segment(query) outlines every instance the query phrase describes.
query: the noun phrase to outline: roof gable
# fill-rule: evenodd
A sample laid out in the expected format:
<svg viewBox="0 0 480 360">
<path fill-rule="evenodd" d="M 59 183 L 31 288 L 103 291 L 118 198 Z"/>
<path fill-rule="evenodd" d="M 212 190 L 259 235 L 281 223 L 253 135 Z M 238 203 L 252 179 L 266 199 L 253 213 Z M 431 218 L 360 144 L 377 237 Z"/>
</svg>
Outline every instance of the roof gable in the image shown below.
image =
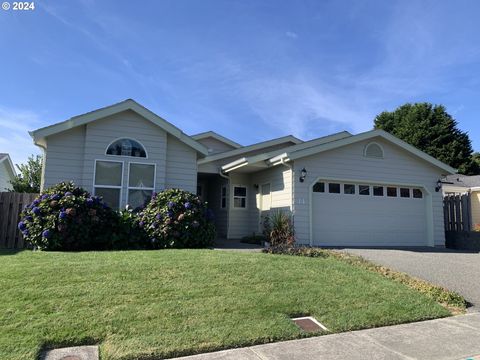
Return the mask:
<svg viewBox="0 0 480 360">
<path fill-rule="evenodd" d="M 40 145 L 45 145 L 45 138 L 52 135 L 80 126 L 84 125 L 127 110 L 133 111 L 161 128 L 168 133 L 187 145 L 193 148 L 202 155 L 207 155 L 208 151 L 205 147 L 184 133 L 178 128 L 130 98 L 127 100 L 99 109 L 80 115 L 72 117 L 68 120 L 42 128 L 30 132 L 35 144 Z"/>
<path fill-rule="evenodd" d="M 445 171 L 450 174 L 453 174 L 457 172 L 455 169 L 420 150 L 398 138 L 382 130 L 372 130 L 349 137 L 297 151 L 288 152 L 283 155 L 283 161 L 293 160 L 330 150 L 355 143 L 361 141 L 379 137 L 396 145 L 408 152 Z M 280 159 L 271 158 L 269 161 L 273 163 Z"/>
<path fill-rule="evenodd" d="M 17 175 L 16 172 L 15 168 L 8 153 L 0 153 L 0 164 L 4 164 L 7 169 L 10 173 L 12 179 Z"/>
<path fill-rule="evenodd" d="M 291 135 L 290 135 L 270 140 L 254 144 L 229 151 L 216 154 L 209 156 L 204 159 L 202 159 L 197 163 L 202 164 L 235 156 L 244 154 L 253 151 L 264 149 L 281 144 L 290 142 L 294 144 L 299 144 L 303 142 L 301 140 Z"/>
<path fill-rule="evenodd" d="M 208 138 L 212 138 L 225 144 L 228 145 L 233 148 L 240 148 L 243 146 L 239 144 L 217 133 L 213 131 L 208 131 L 202 133 L 196 134 L 191 136 L 191 138 L 197 141 L 200 140 Z"/>
<path fill-rule="evenodd" d="M 277 158 L 278 158 L 281 163 L 281 158 L 285 156 L 286 152 L 291 152 L 309 148 L 322 144 L 352 136 L 353 135 L 346 131 L 336 133 L 307 141 L 298 144 L 289 146 L 279 150 L 278 149 L 270 152 L 241 158 L 222 166 L 222 170 L 226 172 L 232 171 L 241 167 L 250 165 L 259 167 L 258 163 L 263 162 L 266 167 L 265 160 L 271 159 L 270 163 L 275 163 Z"/>
</svg>

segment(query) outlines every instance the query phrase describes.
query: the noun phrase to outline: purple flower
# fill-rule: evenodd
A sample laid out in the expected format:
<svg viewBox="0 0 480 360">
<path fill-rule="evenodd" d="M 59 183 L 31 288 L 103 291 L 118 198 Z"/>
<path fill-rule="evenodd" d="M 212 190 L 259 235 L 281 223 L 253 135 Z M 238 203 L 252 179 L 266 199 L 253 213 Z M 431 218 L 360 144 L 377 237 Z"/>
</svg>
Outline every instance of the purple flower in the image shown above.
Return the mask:
<svg viewBox="0 0 480 360">
<path fill-rule="evenodd" d="M 139 223 L 139 227 L 143 228 L 145 223 L 143 222 L 145 221 L 140 221 Z"/>
<path fill-rule="evenodd" d="M 32 211 L 35 215 L 39 215 L 41 211 L 40 212 L 40 208 L 36 207 L 33 207 Z"/>
<path fill-rule="evenodd" d="M 190 209 L 191 207 L 191 203 L 190 202 L 186 202 L 184 205 L 185 209 Z"/>
<path fill-rule="evenodd" d="M 26 229 L 26 224 L 22 221 L 21 220 L 18 224 L 18 229 L 22 231 Z"/>
<path fill-rule="evenodd" d="M 92 198 L 88 198 L 86 201 L 87 206 L 92 206 L 94 204 L 94 200 Z"/>
<path fill-rule="evenodd" d="M 168 205 L 169 210 L 170 209 L 175 206 L 175 203 L 171 201 L 169 201 L 167 207 Z"/>
<path fill-rule="evenodd" d="M 152 199 L 156 199 L 156 198 L 158 194 L 157 192 L 153 192 L 152 197 Z"/>
<path fill-rule="evenodd" d="M 47 194 L 43 194 L 41 197 L 42 200 L 48 199 L 49 197 L 49 195 Z"/>
<path fill-rule="evenodd" d="M 66 191 L 65 196 L 71 196 L 74 194 L 71 192 L 67 192 Z"/>
<path fill-rule="evenodd" d="M 66 212 L 62 211 L 59 213 L 59 218 L 61 219 L 65 219 L 67 216 Z"/>
<path fill-rule="evenodd" d="M 58 194 L 54 194 L 52 197 L 52 199 L 57 201 L 61 199 L 61 195 Z"/>
<path fill-rule="evenodd" d="M 28 236 L 29 234 L 29 230 L 27 229 L 23 230 L 22 232 L 24 236 Z"/>
<path fill-rule="evenodd" d="M 102 205 L 102 206 L 104 209 L 108 209 L 108 206 L 106 202 L 105 201 Z"/>
<path fill-rule="evenodd" d="M 31 216 L 26 216 L 24 220 L 29 221 L 27 222 L 32 222 L 33 221 L 33 217 Z"/>
<path fill-rule="evenodd" d="M 38 206 L 40 202 L 38 199 L 35 199 L 32 204 L 33 206 L 31 207 Z"/>
<path fill-rule="evenodd" d="M 168 211 L 167 214 L 171 219 L 174 215 L 175 214 L 171 211 Z"/>
<path fill-rule="evenodd" d="M 42 235 L 43 237 L 48 239 L 51 235 L 51 234 L 50 230 L 46 229 L 48 230 L 44 230 L 42 233 Z"/>
<path fill-rule="evenodd" d="M 162 218 L 162 216 L 159 212 L 156 216 L 157 221 L 158 220 L 161 220 Z"/>
<path fill-rule="evenodd" d="M 157 228 L 158 227 L 158 223 L 157 222 L 153 222 L 155 223 L 152 223 L 151 227 L 153 228 Z"/>
</svg>

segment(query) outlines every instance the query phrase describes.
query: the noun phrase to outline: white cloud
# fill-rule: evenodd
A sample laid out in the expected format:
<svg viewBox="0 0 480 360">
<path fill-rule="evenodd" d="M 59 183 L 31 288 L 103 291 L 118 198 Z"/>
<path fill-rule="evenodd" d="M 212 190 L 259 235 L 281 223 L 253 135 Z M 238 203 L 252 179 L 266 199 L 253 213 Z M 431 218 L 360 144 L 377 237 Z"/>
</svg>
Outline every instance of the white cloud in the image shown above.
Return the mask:
<svg viewBox="0 0 480 360">
<path fill-rule="evenodd" d="M 40 149 L 34 145 L 28 131 L 40 127 L 41 125 L 38 115 L 33 112 L 15 109 L 10 109 L 0 106 L 0 152 L 9 153 L 14 164 L 23 163 L 26 161 L 31 154 L 40 154 Z"/>
</svg>

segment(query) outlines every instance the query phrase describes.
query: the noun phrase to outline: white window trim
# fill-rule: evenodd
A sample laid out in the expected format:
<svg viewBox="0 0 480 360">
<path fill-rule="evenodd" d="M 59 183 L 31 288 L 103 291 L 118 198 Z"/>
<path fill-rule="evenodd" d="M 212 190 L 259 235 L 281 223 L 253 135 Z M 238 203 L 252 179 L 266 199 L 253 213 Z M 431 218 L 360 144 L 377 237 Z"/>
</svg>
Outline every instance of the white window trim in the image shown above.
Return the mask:
<svg viewBox="0 0 480 360">
<path fill-rule="evenodd" d="M 364 148 L 364 154 L 363 152 L 364 157 L 371 159 L 384 159 L 384 153 L 385 155 L 384 149 L 382 145 L 378 143 L 373 141 L 366 144 Z M 368 149 L 370 145 L 378 145 L 382 152 L 382 156 L 381 157 L 373 156 L 368 156 L 367 153 L 367 149 Z"/>
<path fill-rule="evenodd" d="M 272 183 L 268 182 L 260 185 L 260 192 L 259 190 L 260 196 L 260 211 L 270 211 L 272 207 L 272 193 L 271 184 Z M 263 209 L 263 202 L 262 187 L 266 185 L 269 185 L 270 189 L 269 196 L 269 203 L 270 205 L 268 209 Z"/>
<path fill-rule="evenodd" d="M 123 157 L 131 159 L 131 158 L 136 159 L 148 159 L 148 153 L 146 147 L 143 145 L 144 144 L 135 138 L 129 137 L 118 137 L 109 143 L 105 150 L 105 156 L 110 157 L 115 157 L 115 158 L 119 157 Z M 145 152 L 146 157 L 139 157 L 124 155 L 115 155 L 107 154 L 108 148 L 115 142 L 122 139 L 126 139 L 135 141 L 140 144 Z"/>
<path fill-rule="evenodd" d="M 222 210 L 226 210 L 228 206 L 228 196 L 227 185 L 223 185 L 221 186 L 220 195 L 220 209 Z M 222 200 L 225 199 L 225 207 L 222 206 Z M 223 189 L 225 189 L 225 196 L 223 196 Z"/>
<path fill-rule="evenodd" d="M 129 201 L 129 190 L 151 190 L 153 194 L 154 190 L 155 192 L 156 178 L 156 165 L 155 163 L 141 162 L 132 161 L 128 163 L 127 176 L 127 183 L 126 202 L 128 205 Z M 132 164 L 147 165 L 153 165 L 154 167 L 154 172 L 153 187 L 130 187 L 129 183 L 130 183 L 129 179 L 130 173 L 130 168 Z"/>
<path fill-rule="evenodd" d="M 93 193 L 96 197 L 96 188 L 120 189 L 119 196 L 119 210 L 121 209 L 122 203 L 122 195 L 124 176 L 124 161 L 117 160 L 103 159 L 95 159 L 94 161 L 93 178 Z M 96 174 L 96 165 L 98 161 L 109 162 L 113 162 L 120 163 L 122 167 L 121 174 L 121 184 L 120 186 L 114 185 L 97 185 L 95 184 Z"/>
<path fill-rule="evenodd" d="M 236 210 L 247 210 L 248 208 L 248 186 L 246 185 L 238 184 L 234 184 L 233 186 L 232 184 L 231 201 L 231 209 Z M 234 201 L 235 197 L 236 197 L 234 193 L 235 191 L 235 187 L 242 187 L 246 189 L 245 202 L 245 207 L 235 207 Z M 243 196 L 236 196 L 239 198 L 243 198 Z"/>
</svg>

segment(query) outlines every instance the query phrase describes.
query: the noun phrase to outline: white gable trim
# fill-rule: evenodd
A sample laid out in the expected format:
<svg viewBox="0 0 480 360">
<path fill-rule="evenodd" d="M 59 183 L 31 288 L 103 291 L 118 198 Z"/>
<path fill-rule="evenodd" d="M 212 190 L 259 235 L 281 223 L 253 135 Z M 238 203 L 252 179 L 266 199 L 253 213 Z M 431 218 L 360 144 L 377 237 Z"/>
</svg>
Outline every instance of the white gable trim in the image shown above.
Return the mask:
<svg viewBox="0 0 480 360">
<path fill-rule="evenodd" d="M 73 117 L 68 120 L 30 132 L 35 144 L 40 145 L 44 145 L 46 137 L 104 118 L 127 110 L 133 111 L 161 128 L 182 142 L 204 155 L 208 155 L 208 150 L 202 145 L 173 125 L 151 111 L 147 109 L 132 99 L 128 99 L 119 103 L 81 115 Z"/>
<path fill-rule="evenodd" d="M 429 155 L 409 144 L 382 130 L 373 130 L 339 140 L 316 146 L 303 150 L 285 153 L 284 156 L 285 161 L 293 160 L 301 158 L 337 148 L 373 138 L 380 137 L 400 147 L 408 152 L 443 170 L 449 174 L 457 173 L 457 170 Z M 274 158 L 269 160 L 273 163 Z"/>
<path fill-rule="evenodd" d="M 7 168 L 10 172 L 11 181 L 12 180 L 13 180 L 17 174 L 13 163 L 10 158 L 9 154 L 4 154 L 5 156 L 1 159 L 0 160 L 0 164 L 3 163 L 5 163 Z"/>
<path fill-rule="evenodd" d="M 296 144 L 302 143 L 302 141 L 298 139 L 291 135 L 287 136 L 270 140 L 243 147 L 236 149 L 209 156 L 207 158 L 199 160 L 197 164 L 202 164 L 221 159 L 243 154 L 243 153 L 258 150 L 287 142 L 292 142 Z"/>
<path fill-rule="evenodd" d="M 211 137 L 217 140 L 233 147 L 234 148 L 240 148 L 243 146 L 239 144 L 217 133 L 213 131 L 207 131 L 207 132 L 196 134 L 191 136 L 191 138 L 198 141 L 199 140 Z"/>
</svg>

